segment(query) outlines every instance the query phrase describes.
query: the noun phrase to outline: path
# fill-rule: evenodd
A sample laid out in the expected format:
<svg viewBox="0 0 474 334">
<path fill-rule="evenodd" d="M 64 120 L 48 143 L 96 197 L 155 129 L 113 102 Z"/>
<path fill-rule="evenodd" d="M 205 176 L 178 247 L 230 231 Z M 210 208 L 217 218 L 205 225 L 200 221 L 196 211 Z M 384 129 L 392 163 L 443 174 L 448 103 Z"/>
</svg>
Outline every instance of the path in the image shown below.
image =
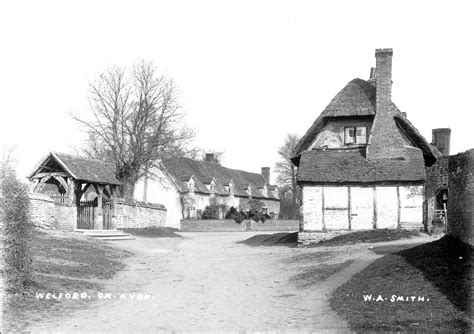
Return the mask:
<svg viewBox="0 0 474 334">
<path fill-rule="evenodd" d="M 354 263 L 329 279 L 309 288 L 299 288 L 289 279 L 309 263 L 291 263 L 295 255 L 321 251 L 321 249 L 300 249 L 281 246 L 273 247 L 250 247 L 236 242 L 250 237 L 257 233 L 182 233 L 184 239 L 141 239 L 116 243 L 134 250 L 138 255 L 129 260 L 129 266 L 106 285 L 104 292 L 109 292 L 117 296 L 121 293 L 140 293 L 152 295 L 154 299 L 144 300 L 97 300 L 90 309 L 78 311 L 66 317 L 49 321 L 30 329 L 34 332 L 42 331 L 69 332 L 86 332 L 141 333 L 179 331 L 213 331 L 217 332 L 242 331 L 282 331 L 349 332 L 347 324 L 332 311 L 328 304 L 328 297 L 334 289 L 380 256 L 368 251 L 366 247 L 348 247 L 338 256 L 355 259 Z M 311 260 L 311 265 L 318 264 Z"/>
</svg>

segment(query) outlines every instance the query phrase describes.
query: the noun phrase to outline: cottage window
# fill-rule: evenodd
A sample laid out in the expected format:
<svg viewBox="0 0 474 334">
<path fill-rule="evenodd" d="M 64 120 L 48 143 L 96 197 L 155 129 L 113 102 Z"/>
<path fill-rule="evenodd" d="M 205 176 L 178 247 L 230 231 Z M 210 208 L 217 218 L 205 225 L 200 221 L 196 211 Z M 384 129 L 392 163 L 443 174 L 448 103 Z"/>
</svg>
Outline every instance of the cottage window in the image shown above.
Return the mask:
<svg viewBox="0 0 474 334">
<path fill-rule="evenodd" d="M 358 127 L 353 126 L 349 127 L 345 127 L 344 130 L 344 141 L 345 145 L 366 145 L 367 143 L 367 132 L 366 127 Z"/>
</svg>

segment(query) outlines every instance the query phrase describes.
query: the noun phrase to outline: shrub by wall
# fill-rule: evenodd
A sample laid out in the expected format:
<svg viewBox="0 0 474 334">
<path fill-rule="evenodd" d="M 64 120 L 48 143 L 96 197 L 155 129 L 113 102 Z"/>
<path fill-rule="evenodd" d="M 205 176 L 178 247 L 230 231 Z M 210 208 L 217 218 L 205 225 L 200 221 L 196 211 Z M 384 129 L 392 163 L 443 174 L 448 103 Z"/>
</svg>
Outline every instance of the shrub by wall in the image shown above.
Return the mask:
<svg viewBox="0 0 474 334">
<path fill-rule="evenodd" d="M 33 226 L 30 221 L 29 200 L 27 187 L 19 182 L 13 172 L 9 172 L 6 176 L 2 183 L 2 191 L 3 197 L 0 201 L 1 211 L 2 230 L 4 237 L 4 283 L 7 289 L 13 292 L 20 291 L 30 283 L 32 279 L 32 255 L 30 247 L 30 241 L 32 237 L 32 232 Z"/>
</svg>

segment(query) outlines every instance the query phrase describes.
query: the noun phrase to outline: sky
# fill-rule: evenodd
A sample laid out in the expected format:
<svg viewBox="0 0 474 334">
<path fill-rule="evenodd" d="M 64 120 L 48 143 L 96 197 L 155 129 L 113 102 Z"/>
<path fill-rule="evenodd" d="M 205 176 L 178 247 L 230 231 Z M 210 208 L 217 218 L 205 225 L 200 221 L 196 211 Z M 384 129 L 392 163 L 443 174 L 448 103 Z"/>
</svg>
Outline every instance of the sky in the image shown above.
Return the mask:
<svg viewBox="0 0 474 334">
<path fill-rule="evenodd" d="M 393 48 L 392 100 L 429 142 L 432 128 L 451 128 L 451 154 L 474 148 L 472 99 L 474 71 L 473 15 L 474 1 L 464 1 L 183 1 L 6 1 L 0 0 L 0 104 L 0 146 L 14 146 L 19 177 L 25 177 L 42 157 L 51 151 L 70 153 L 83 142 L 84 136 L 80 126 L 72 120 L 70 113 L 87 117 L 89 84 L 110 65 L 130 66 L 141 59 L 153 61 L 160 72 L 173 79 L 179 87 L 180 101 L 187 125 L 197 130 L 195 145 L 206 150 L 224 151 L 224 166 L 258 173 L 263 166 L 273 167 L 279 158 L 277 152 L 288 133 L 303 135 L 335 95 L 353 78 L 368 79 L 371 67 L 375 67 L 375 48 Z"/>
</svg>

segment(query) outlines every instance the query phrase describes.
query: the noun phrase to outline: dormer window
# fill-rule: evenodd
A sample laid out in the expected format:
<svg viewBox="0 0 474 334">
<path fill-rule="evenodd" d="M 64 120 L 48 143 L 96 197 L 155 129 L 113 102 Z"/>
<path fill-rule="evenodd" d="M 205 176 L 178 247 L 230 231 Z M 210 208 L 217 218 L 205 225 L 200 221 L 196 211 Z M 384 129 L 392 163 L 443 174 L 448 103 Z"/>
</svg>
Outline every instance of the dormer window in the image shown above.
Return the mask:
<svg viewBox="0 0 474 334">
<path fill-rule="evenodd" d="M 189 182 L 188 183 L 188 187 L 190 191 L 194 191 L 195 189 L 195 183 L 193 178 L 190 178 Z"/>
<path fill-rule="evenodd" d="M 215 193 L 215 183 L 214 178 L 211 182 L 209 187 L 210 193 Z"/>
<path fill-rule="evenodd" d="M 359 127 L 360 126 L 353 126 L 349 127 L 345 127 L 344 130 L 344 143 L 346 146 L 355 145 L 366 145 L 367 143 L 367 128 L 363 126 Z"/>
<path fill-rule="evenodd" d="M 229 194 L 233 195 L 234 193 L 234 187 L 233 183 L 230 183 L 229 186 Z"/>
</svg>

